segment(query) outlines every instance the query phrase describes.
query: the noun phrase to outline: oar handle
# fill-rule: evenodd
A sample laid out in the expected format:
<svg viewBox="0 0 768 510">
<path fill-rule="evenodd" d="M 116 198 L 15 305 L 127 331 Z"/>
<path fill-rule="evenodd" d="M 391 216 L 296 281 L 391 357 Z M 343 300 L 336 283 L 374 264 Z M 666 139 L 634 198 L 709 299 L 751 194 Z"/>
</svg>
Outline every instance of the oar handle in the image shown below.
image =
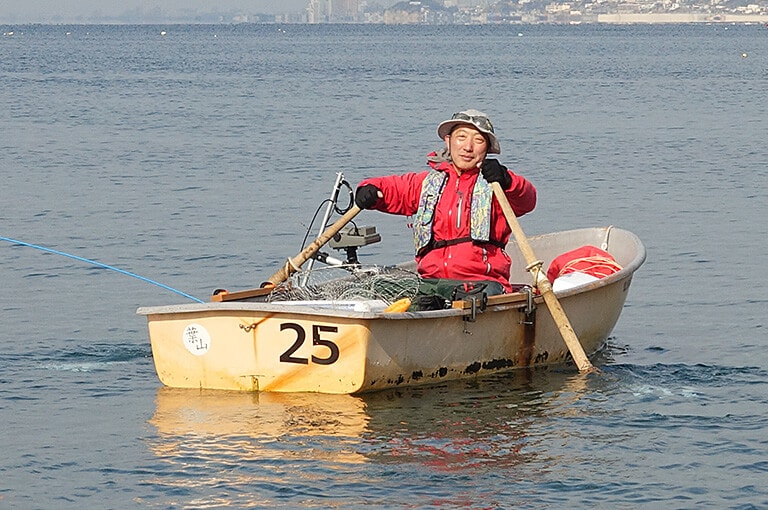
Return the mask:
<svg viewBox="0 0 768 510">
<path fill-rule="evenodd" d="M 542 261 L 538 260 L 511 206 L 498 182 L 492 182 L 491 185 L 495 196 L 501 207 L 505 217 L 519 248 L 527 263 L 527 269 L 533 276 L 534 284 L 541 294 L 567 346 L 576 365 L 581 372 L 585 372 L 594 370 L 559 301 L 552 290 L 552 286 L 542 269 Z"/>
<path fill-rule="evenodd" d="M 285 265 L 266 281 L 274 285 L 279 285 L 288 279 L 293 273 L 297 272 L 306 261 L 311 258 L 346 225 L 356 217 L 362 211 L 357 205 L 353 205 L 346 213 L 328 228 L 300 253 L 293 257 L 288 259 Z"/>
</svg>

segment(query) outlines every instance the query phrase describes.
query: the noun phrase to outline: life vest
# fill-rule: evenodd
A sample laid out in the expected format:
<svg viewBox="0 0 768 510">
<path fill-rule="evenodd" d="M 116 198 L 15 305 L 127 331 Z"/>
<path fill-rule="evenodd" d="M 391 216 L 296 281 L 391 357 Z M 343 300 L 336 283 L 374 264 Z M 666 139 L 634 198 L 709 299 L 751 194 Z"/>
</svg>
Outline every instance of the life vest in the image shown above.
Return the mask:
<svg viewBox="0 0 768 510">
<path fill-rule="evenodd" d="M 471 242 L 490 243 L 503 248 L 503 243 L 490 239 L 491 223 L 491 207 L 493 196 L 492 186 L 484 179 L 478 178 L 474 184 L 470 207 L 470 237 L 434 242 L 432 228 L 437 203 L 444 189 L 448 176 L 446 171 L 433 170 L 429 171 L 423 182 L 417 211 L 413 222 L 415 250 L 417 254 L 422 254 L 434 248 L 465 242 Z"/>
</svg>

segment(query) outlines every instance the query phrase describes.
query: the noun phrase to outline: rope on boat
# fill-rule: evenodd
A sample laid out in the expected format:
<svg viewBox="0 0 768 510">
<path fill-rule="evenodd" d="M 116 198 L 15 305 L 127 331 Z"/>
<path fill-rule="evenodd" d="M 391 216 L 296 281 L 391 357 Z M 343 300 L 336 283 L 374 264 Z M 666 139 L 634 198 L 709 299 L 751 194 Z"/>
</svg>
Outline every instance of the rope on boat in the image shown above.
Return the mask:
<svg viewBox="0 0 768 510">
<path fill-rule="evenodd" d="M 577 258 L 570 260 L 561 268 L 557 276 L 562 276 L 569 273 L 576 272 L 586 273 L 599 278 L 604 278 L 621 270 L 622 266 L 613 259 L 597 255 L 592 256 Z"/>
<path fill-rule="evenodd" d="M 609 241 L 609 237 L 612 230 L 614 228 L 613 225 L 609 225 L 606 229 L 606 230 L 603 243 L 602 243 L 601 247 L 604 251 L 608 251 Z"/>
<path fill-rule="evenodd" d="M 0 240 L 8 242 L 16 245 L 20 245 L 59 255 L 117 272 L 121 274 L 136 278 L 145 282 L 152 284 L 180 295 L 198 303 L 203 303 L 203 301 L 195 297 L 156 281 L 150 279 L 125 270 L 82 257 L 45 247 L 28 243 L 22 241 L 0 236 Z"/>
</svg>

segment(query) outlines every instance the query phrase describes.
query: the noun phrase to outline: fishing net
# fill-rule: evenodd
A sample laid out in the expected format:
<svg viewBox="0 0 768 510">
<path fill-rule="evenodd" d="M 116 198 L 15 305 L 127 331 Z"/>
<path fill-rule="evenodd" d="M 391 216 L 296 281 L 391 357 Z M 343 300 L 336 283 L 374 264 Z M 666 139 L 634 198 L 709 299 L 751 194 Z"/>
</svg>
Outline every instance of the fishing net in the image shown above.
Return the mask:
<svg viewBox="0 0 768 510">
<path fill-rule="evenodd" d="M 346 271 L 335 267 L 315 269 L 309 272 L 301 271 L 292 275 L 288 282 L 274 290 L 269 296 L 268 301 L 304 301 L 308 300 L 351 301 L 379 300 L 389 304 L 404 298 L 414 298 L 418 292 L 421 279 L 415 270 L 393 266 L 372 266 L 368 267 L 353 267 Z"/>
</svg>

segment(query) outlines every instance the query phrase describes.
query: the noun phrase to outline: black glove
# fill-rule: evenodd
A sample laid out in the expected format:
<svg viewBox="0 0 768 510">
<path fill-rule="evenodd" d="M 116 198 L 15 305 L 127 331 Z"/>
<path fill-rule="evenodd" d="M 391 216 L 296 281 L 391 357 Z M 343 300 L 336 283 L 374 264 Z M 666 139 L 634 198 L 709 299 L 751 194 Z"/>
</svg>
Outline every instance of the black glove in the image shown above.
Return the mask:
<svg viewBox="0 0 768 510">
<path fill-rule="evenodd" d="M 370 209 L 379 200 L 379 188 L 371 184 L 367 184 L 357 188 L 355 196 L 355 204 L 361 209 Z"/>
<path fill-rule="evenodd" d="M 502 165 L 495 159 L 487 159 L 482 163 L 481 172 L 486 181 L 490 183 L 494 182 L 498 182 L 503 190 L 507 190 L 512 184 L 512 178 L 506 167 Z"/>
</svg>

